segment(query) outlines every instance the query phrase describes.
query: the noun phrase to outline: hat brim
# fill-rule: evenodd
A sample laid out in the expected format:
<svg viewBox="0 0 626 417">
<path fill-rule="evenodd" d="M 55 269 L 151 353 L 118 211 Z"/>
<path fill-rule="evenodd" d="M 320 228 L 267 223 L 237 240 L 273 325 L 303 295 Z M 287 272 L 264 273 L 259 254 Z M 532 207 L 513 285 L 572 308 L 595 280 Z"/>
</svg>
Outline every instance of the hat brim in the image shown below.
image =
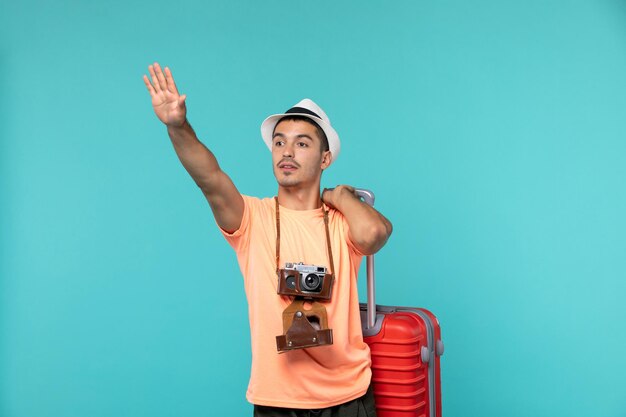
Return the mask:
<svg viewBox="0 0 626 417">
<path fill-rule="evenodd" d="M 320 126 L 326 135 L 329 146 L 329 150 L 331 153 L 331 163 L 335 161 L 339 154 L 340 150 L 340 143 L 338 135 L 334 129 L 331 126 L 321 119 L 304 113 L 285 113 L 283 114 L 276 114 L 268 117 L 261 123 L 261 134 L 263 139 L 270 151 L 272 150 L 272 136 L 276 125 L 282 117 L 291 116 L 302 116 L 312 120 Z"/>
</svg>

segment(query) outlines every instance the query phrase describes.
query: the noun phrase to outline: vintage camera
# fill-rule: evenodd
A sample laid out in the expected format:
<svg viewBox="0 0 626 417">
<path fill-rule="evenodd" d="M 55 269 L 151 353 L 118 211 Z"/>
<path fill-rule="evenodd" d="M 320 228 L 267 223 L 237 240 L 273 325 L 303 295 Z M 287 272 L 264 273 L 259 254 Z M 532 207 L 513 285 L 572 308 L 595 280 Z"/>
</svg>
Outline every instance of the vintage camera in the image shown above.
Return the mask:
<svg viewBox="0 0 626 417">
<path fill-rule="evenodd" d="M 327 300 L 331 299 L 334 276 L 327 273 L 327 268 L 323 266 L 309 265 L 301 263 L 286 263 L 285 268 L 279 270 L 278 294 L 292 296 L 296 296 L 313 299 Z"/>
</svg>

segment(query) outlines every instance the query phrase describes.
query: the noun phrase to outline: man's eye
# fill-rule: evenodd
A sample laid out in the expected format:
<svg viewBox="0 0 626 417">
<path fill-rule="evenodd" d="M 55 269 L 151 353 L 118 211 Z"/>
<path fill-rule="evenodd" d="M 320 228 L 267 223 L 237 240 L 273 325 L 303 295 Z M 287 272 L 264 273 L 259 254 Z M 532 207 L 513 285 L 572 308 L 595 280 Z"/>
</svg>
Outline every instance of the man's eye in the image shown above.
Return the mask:
<svg viewBox="0 0 626 417">
<path fill-rule="evenodd" d="M 276 141 L 274 144 L 274 146 L 282 146 L 283 142 L 284 141 Z"/>
<path fill-rule="evenodd" d="M 307 147 L 308 145 L 304 142 L 298 142 L 298 146 L 301 147 Z"/>
</svg>

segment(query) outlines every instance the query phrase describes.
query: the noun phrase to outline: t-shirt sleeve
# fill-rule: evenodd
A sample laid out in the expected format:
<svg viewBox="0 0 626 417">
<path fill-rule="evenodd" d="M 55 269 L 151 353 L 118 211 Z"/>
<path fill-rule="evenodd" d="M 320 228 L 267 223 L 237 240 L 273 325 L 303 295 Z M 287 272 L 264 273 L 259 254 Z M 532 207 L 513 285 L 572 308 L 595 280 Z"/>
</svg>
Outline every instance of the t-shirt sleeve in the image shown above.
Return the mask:
<svg viewBox="0 0 626 417">
<path fill-rule="evenodd" d="M 239 228 L 235 231 L 230 233 L 221 228 L 216 222 L 218 228 L 226 240 L 237 253 L 239 253 L 247 247 L 250 237 L 251 222 L 253 207 L 253 199 L 248 196 L 242 195 L 244 203 L 244 210 L 242 220 Z"/>
</svg>

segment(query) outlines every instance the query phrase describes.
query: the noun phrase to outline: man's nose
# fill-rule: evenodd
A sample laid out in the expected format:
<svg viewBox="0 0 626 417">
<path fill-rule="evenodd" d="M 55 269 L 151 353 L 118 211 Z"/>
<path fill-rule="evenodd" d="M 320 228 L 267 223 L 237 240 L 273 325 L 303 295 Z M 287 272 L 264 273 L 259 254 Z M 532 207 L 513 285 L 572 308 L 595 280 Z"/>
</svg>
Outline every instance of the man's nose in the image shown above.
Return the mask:
<svg viewBox="0 0 626 417">
<path fill-rule="evenodd" d="M 283 156 L 286 157 L 293 157 L 293 145 L 288 143 L 287 142 L 283 148 Z"/>
</svg>

